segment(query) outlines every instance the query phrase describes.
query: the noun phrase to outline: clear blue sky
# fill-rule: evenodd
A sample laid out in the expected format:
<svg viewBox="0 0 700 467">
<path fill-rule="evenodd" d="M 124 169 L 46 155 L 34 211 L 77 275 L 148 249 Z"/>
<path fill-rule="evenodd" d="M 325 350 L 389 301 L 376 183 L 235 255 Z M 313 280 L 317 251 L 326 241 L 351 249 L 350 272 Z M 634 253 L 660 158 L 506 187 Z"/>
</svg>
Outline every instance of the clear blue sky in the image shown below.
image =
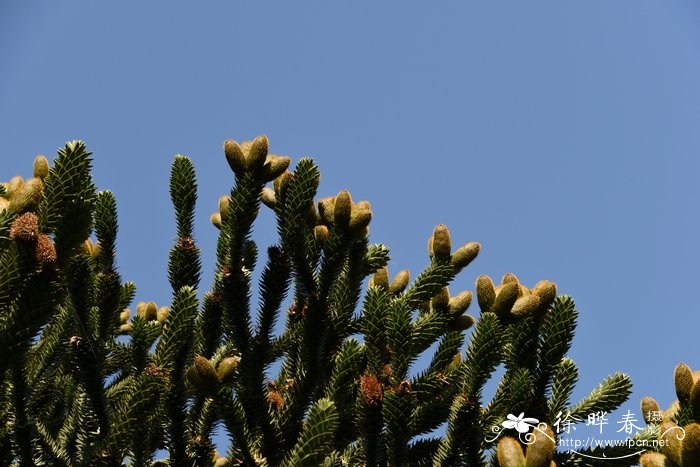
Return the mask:
<svg viewBox="0 0 700 467">
<path fill-rule="evenodd" d="M 243 140 L 267 133 L 273 153 L 314 157 L 322 171 L 321 195 L 328 197 L 347 187 L 355 200 L 370 199 L 374 211 L 371 239 L 391 246 L 390 272 L 408 267 L 415 275 L 427 264 L 426 241 L 436 223 L 448 224 L 455 243 L 481 241 L 482 255 L 457 280 L 450 290 L 472 289 L 479 273 L 498 278 L 509 270 L 530 286 L 544 277 L 558 283 L 560 291 L 574 296 L 582 316 L 571 354 L 581 369 L 581 380 L 573 398 L 582 397 L 607 375 L 619 370 L 631 374 L 635 393 L 624 407 L 637 412 L 640 398 L 652 394 L 664 407 L 674 399 L 672 372 L 678 361 L 700 369 L 697 346 L 700 318 L 698 299 L 700 134 L 700 7 L 695 1 L 637 1 L 531 1 L 413 3 L 409 2 L 40 2 L 3 1 L 0 5 L 0 154 L 4 181 L 16 174 L 30 176 L 32 158 L 40 152 L 52 157 L 65 140 L 83 139 L 94 153 L 95 181 L 117 195 L 120 216 L 119 265 L 123 277 L 138 283 L 138 299 L 167 304 L 171 295 L 164 270 L 175 227 L 167 189 L 170 162 L 177 152 L 193 158 L 201 188 L 197 217 L 198 240 L 204 251 L 205 286 L 210 285 L 216 231 L 207 220 L 220 195 L 228 192 L 233 179 L 221 151 L 224 138 Z M 256 238 L 263 245 L 274 242 L 269 216 L 257 227 Z"/>
</svg>

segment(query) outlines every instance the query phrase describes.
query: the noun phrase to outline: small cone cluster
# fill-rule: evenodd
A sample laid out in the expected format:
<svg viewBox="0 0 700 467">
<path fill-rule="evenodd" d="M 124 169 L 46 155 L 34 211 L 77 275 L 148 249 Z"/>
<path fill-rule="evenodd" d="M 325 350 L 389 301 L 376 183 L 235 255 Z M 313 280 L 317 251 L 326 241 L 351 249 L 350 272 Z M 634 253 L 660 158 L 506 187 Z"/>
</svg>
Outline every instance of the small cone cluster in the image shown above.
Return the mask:
<svg viewBox="0 0 700 467">
<path fill-rule="evenodd" d="M 224 143 L 224 152 L 230 167 L 238 177 L 242 177 L 246 173 L 250 172 L 254 173 L 259 180 L 266 183 L 272 181 L 284 173 L 291 163 L 291 158 L 287 156 L 280 156 L 268 154 L 269 142 L 267 137 L 263 135 L 258 137 L 251 141 L 246 141 L 240 144 L 232 140 L 226 140 Z"/>
<path fill-rule="evenodd" d="M 659 452 L 647 452 L 640 457 L 639 462 L 642 467 L 670 466 L 679 467 L 700 466 L 700 371 L 693 372 L 685 363 L 679 363 L 674 370 L 674 385 L 678 399 L 670 404 L 666 410 L 662 411 L 658 403 L 651 397 L 642 398 L 641 408 L 645 421 L 650 425 L 658 425 Z"/>
<path fill-rule="evenodd" d="M 389 280 L 389 274 L 387 266 L 382 268 L 378 269 L 368 282 L 368 287 L 376 286 L 380 287 L 393 295 L 397 295 L 403 292 L 406 288 L 410 280 L 410 272 L 407 270 L 402 270 L 397 273 L 391 282 Z"/>
<path fill-rule="evenodd" d="M 142 317 L 148 321 L 157 321 L 162 324 L 167 318 L 170 311 L 170 308 L 166 306 L 158 307 L 156 303 L 151 301 L 147 303 L 145 302 L 139 302 L 137 305 L 136 314 Z"/>
<path fill-rule="evenodd" d="M 287 170 L 291 162 L 291 157 L 268 154 L 269 142 L 267 136 L 261 135 L 251 141 L 245 141 L 241 144 L 233 140 L 225 140 L 224 145 L 224 151 L 228 164 L 238 179 L 251 172 L 256 179 L 263 183 L 274 182 L 275 190 L 265 187 L 260 194 L 261 201 L 269 207 L 274 208 L 276 204 L 275 192 L 279 186 L 278 180 L 283 178 L 287 180 L 292 176 Z M 230 196 L 224 195 L 219 200 L 219 210 L 211 215 L 210 220 L 214 226 L 220 229 L 228 219 L 230 210 Z"/>
<path fill-rule="evenodd" d="M 342 190 L 334 197 L 321 198 L 318 202 L 318 223 L 322 225 L 333 226 L 351 235 L 356 235 L 361 236 L 367 234 L 369 224 L 372 218 L 372 213 L 370 204 L 367 200 L 354 203 L 350 194 L 347 190 Z"/>
<path fill-rule="evenodd" d="M 141 317 L 147 321 L 154 321 L 163 324 L 167 318 L 170 312 L 170 308 L 166 306 L 163 306 L 159 308 L 155 302 L 138 302 L 135 315 Z M 128 320 L 131 315 L 131 311 L 127 308 L 120 313 L 120 327 L 119 325 L 120 334 L 128 334 L 133 330 L 133 326 Z"/>
<path fill-rule="evenodd" d="M 221 384 L 230 384 L 233 380 L 237 366 L 240 361 L 240 357 L 236 356 L 231 356 L 224 358 L 215 366 L 210 360 L 203 356 L 197 355 L 192 366 L 187 369 L 186 376 L 188 381 L 194 390 L 202 394 L 214 394 Z"/>
<path fill-rule="evenodd" d="M 527 445 L 525 450 L 523 450 L 523 445 L 513 437 L 505 436 L 500 440 L 497 446 L 497 457 L 499 467 L 557 467 L 553 458 L 556 446 L 556 441 L 554 433 L 550 426 L 543 429 L 535 429 L 531 434 L 533 438 L 532 442 Z"/>
<path fill-rule="evenodd" d="M 121 335 L 129 334 L 133 329 L 132 324 L 128 321 L 131 314 L 130 309 L 126 308 L 119 314 L 119 331 Z"/>
<path fill-rule="evenodd" d="M 17 217 L 12 223 L 9 230 L 9 238 L 21 243 L 29 250 L 36 261 L 42 264 L 50 264 L 55 263 L 57 259 L 57 255 L 54 243 L 49 236 L 39 231 L 39 226 L 38 217 L 32 212 L 27 212 Z"/>
<path fill-rule="evenodd" d="M 524 286 L 513 273 L 506 273 L 503 277 L 500 285 L 496 286 L 490 277 L 486 275 L 479 276 L 476 282 L 477 300 L 482 312 L 493 312 L 502 317 L 521 317 L 533 313 L 546 311 L 556 298 L 556 284 L 546 280 L 539 281 L 531 290 Z"/>
<path fill-rule="evenodd" d="M 477 257 L 480 250 L 480 244 L 476 242 L 470 242 L 465 244 L 460 247 L 453 253 L 450 233 L 447 227 L 440 223 L 434 230 L 428 241 L 428 250 L 429 256 L 433 261 L 446 262 L 450 262 L 455 269 L 455 273 L 458 273 L 473 261 Z"/>
<path fill-rule="evenodd" d="M 363 374 L 360 378 L 360 389 L 366 406 L 374 408 L 379 407 L 383 398 L 383 390 L 382 385 L 377 376 L 372 374 Z"/>
<path fill-rule="evenodd" d="M 476 320 L 473 316 L 465 313 L 471 304 L 473 295 L 471 291 L 463 291 L 454 296 L 451 296 L 449 289 L 446 285 L 427 303 L 424 306 L 425 309 L 430 309 L 433 311 L 448 314 L 452 320 L 448 325 L 449 329 L 455 331 L 463 331 L 475 324 Z"/>
<path fill-rule="evenodd" d="M 37 155 L 34 161 L 33 177 L 26 180 L 19 176 L 13 177 L 9 182 L 3 183 L 0 192 L 0 212 L 6 210 L 12 214 L 18 214 L 36 209 L 42 197 L 44 185 L 43 180 L 49 173 L 49 164 L 47 158 L 42 155 Z"/>
</svg>

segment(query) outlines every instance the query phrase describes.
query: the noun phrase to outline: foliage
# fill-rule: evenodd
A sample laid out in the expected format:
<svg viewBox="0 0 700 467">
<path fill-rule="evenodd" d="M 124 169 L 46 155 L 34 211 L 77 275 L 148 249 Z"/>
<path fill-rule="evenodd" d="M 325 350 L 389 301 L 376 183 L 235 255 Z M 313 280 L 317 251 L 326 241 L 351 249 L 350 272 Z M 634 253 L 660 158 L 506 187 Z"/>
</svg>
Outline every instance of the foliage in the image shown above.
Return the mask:
<svg viewBox="0 0 700 467">
<path fill-rule="evenodd" d="M 609 377 L 585 399 L 573 405 L 569 400 L 579 373 L 567 355 L 578 317 L 572 298 L 557 295 L 555 283 L 543 280 L 529 289 L 508 273 L 497 286 L 487 275 L 477 278 L 478 317 L 466 314 L 473 297 L 467 290 L 452 296 L 447 286 L 479 253 L 479 244 L 471 242 L 453 250 L 450 233 L 444 225 L 437 226 L 428 241 L 429 264 L 412 282 L 408 270 L 389 278 L 387 246 L 369 243 L 368 227 L 373 215 L 368 201 L 354 202 L 347 191 L 316 200 L 320 176 L 314 161 L 304 158 L 289 172 L 290 158 L 268 154 L 268 140 L 263 135 L 248 143 L 224 142 L 224 153 L 236 179 L 229 195 L 222 196 L 211 222 L 220 229 L 213 285 L 200 299 L 200 257 L 193 228 L 197 185 L 193 163 L 185 156 L 174 157 L 169 190 L 175 210 L 175 241 L 170 251 L 167 274 L 173 291 L 169 307 L 140 302 L 131 318 L 135 284 L 123 281 L 116 268 L 117 213 L 115 196 L 107 191 L 97 192 L 91 180 L 91 155 L 79 140 L 66 144 L 51 166 L 43 156 L 36 157 L 32 179 L 14 178 L 0 188 L 0 414 L 0 460 L 1 464 L 77 466 L 99 465 L 386 466 L 519 465 L 581 465 L 573 454 L 555 452 L 553 439 L 540 441 L 523 450 L 523 441 L 510 436 L 491 437 L 509 414 L 524 413 L 551 424 L 565 410 L 577 415 L 616 408 L 629 396 L 630 379 L 622 373 Z M 280 242 L 266 249 L 262 268 L 258 267 L 259 248 L 250 235 L 262 203 L 275 212 Z M 225 430 L 229 448 L 224 458 L 214 451 L 213 433 L 219 426 Z M 493 398 L 484 401 L 484 386 L 500 366 L 504 371 Z M 432 357 L 426 369 L 415 368 L 418 357 Z M 259 282 L 260 297 L 256 305 L 252 296 L 254 280 Z M 167 459 L 155 460 L 159 450 L 167 451 Z M 466 330 L 473 327 L 465 353 Z"/>
<path fill-rule="evenodd" d="M 651 397 L 642 398 L 641 409 L 647 423 L 653 430 L 656 435 L 655 439 L 659 442 L 656 445 L 657 451 L 644 453 L 640 459 L 642 467 L 666 466 L 671 467 L 687 467 L 700 465 L 700 371 L 693 372 L 685 363 L 679 363 L 676 367 L 674 373 L 674 381 L 677 398 L 666 410 L 662 410 L 657 402 Z"/>
</svg>

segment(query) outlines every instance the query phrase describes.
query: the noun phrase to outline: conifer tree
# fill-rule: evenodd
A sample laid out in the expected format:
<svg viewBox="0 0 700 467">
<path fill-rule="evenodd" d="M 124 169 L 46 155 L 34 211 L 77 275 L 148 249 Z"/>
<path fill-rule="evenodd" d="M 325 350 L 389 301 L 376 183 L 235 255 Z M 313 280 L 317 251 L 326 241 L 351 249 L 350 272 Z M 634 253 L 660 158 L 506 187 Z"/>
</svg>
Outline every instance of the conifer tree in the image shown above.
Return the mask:
<svg viewBox="0 0 700 467">
<path fill-rule="evenodd" d="M 167 272 L 173 298 L 167 306 L 141 302 L 131 314 L 137 286 L 123 279 L 116 268 L 117 202 L 111 191 L 97 191 L 91 177 L 91 155 L 81 141 L 68 142 L 51 165 L 43 155 L 35 158 L 33 178 L 13 177 L 0 191 L 0 464 L 78 466 L 108 465 L 237 466 L 505 466 L 595 465 L 594 460 L 555 450 L 557 433 L 540 429 L 533 444 L 518 438 L 515 431 L 493 436 L 510 414 L 526 414 L 550 425 L 564 410 L 580 418 L 594 411 L 613 411 L 630 394 L 630 378 L 621 372 L 608 377 L 581 402 L 569 400 L 579 375 L 575 363 L 567 357 L 578 317 L 572 298 L 558 295 L 555 283 L 544 280 L 529 288 L 509 273 L 497 285 L 484 274 L 476 282 L 477 313 L 467 314 L 474 296 L 469 290 L 453 294 L 447 286 L 478 256 L 480 245 L 472 241 L 454 249 L 448 228 L 439 224 L 429 237 L 427 267 L 412 279 L 408 270 L 389 275 L 389 248 L 369 242 L 370 203 L 354 201 L 348 191 L 318 199 L 320 173 L 312 159 L 302 158 L 290 172 L 291 158 L 269 154 L 266 136 L 248 142 L 225 141 L 224 154 L 234 176 L 230 193 L 221 197 L 211 221 L 219 230 L 213 283 L 204 293 L 200 285 L 201 263 L 194 228 L 197 182 L 191 159 L 178 155 L 173 162 L 169 190 L 175 211 L 175 241 L 170 250 Z M 277 219 L 278 243 L 261 250 L 250 234 L 260 208 L 272 209 Z M 484 386 L 500 365 L 505 369 L 493 397 L 485 401 Z M 621 459 L 604 465 L 632 465 L 638 459 L 620 447 L 604 451 Z M 218 426 L 225 430 L 226 453 L 215 452 L 213 434 Z M 428 351 L 430 364 L 417 369 L 416 361 Z M 656 437 L 653 427 L 637 437 Z M 255 279 L 261 296 L 251 295 Z"/>
</svg>

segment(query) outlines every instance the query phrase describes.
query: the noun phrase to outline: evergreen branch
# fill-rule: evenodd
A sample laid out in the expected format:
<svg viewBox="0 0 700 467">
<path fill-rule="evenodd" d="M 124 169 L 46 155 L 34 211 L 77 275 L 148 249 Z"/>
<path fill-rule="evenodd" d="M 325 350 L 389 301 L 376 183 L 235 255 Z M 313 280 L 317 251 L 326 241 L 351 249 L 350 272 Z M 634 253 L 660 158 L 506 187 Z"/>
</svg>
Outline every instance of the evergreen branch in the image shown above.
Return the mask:
<svg viewBox="0 0 700 467">
<path fill-rule="evenodd" d="M 303 430 L 296 444 L 288 456 L 282 464 L 283 467 L 313 467 L 318 466 L 325 457 L 329 451 L 338 426 L 338 415 L 337 410 L 333 402 L 327 399 L 320 399 L 311 409 Z"/>
<path fill-rule="evenodd" d="M 586 397 L 570 409 L 571 417 L 585 419 L 588 415 L 600 412 L 611 412 L 616 409 L 627 400 L 631 392 L 632 385 L 629 376 L 619 372 L 609 376 Z"/>
<path fill-rule="evenodd" d="M 464 392 L 478 398 L 484 385 L 495 368 L 501 361 L 501 344 L 503 337 L 503 332 L 497 316 L 490 312 L 484 312 L 480 317 L 477 323 L 468 348 L 465 360 L 460 367 L 460 376 L 462 377 Z"/>
<path fill-rule="evenodd" d="M 21 366 L 16 361 L 10 371 L 12 397 L 14 438 L 15 445 L 20 467 L 29 467 L 34 465 L 33 432 L 33 426 L 29 420 L 29 415 L 26 410 L 26 400 L 28 396 L 28 388 Z"/>
<path fill-rule="evenodd" d="M 412 346 L 412 353 L 415 358 L 422 352 L 432 345 L 442 335 L 446 332 L 448 323 L 454 318 L 442 311 L 432 311 L 420 314 L 417 318 L 413 326 L 413 331 L 411 336 Z"/>
<path fill-rule="evenodd" d="M 223 331 L 222 324 L 223 306 L 220 295 L 209 294 L 205 294 L 203 299 L 202 312 L 197 316 L 195 325 L 196 347 L 198 353 L 208 358 L 213 354 L 215 350 L 219 345 Z"/>
<path fill-rule="evenodd" d="M 564 411 L 569 403 L 569 399 L 578 380 L 578 370 L 573 360 L 565 357 L 559 364 L 555 375 L 548 406 L 549 418 L 551 419 Z"/>
<path fill-rule="evenodd" d="M 574 335 L 578 313 L 575 309 L 574 301 L 569 297 L 565 295 L 556 299 L 553 305 L 544 316 L 539 339 L 540 347 L 537 357 L 537 373 L 539 390 L 544 393 L 550 388 L 557 367 L 569 349 Z"/>
<path fill-rule="evenodd" d="M 363 307 L 362 330 L 364 337 L 367 357 L 368 359 L 368 371 L 374 374 L 378 374 L 386 360 L 387 354 L 387 350 L 386 346 L 387 338 L 388 307 L 389 297 L 386 291 L 377 286 L 368 288 Z"/>
<path fill-rule="evenodd" d="M 28 350 L 26 371 L 27 373 L 27 379 L 30 383 L 36 381 L 45 370 L 55 362 L 61 358 L 64 353 L 65 348 L 64 344 L 68 338 L 69 332 L 72 328 L 73 322 L 73 315 L 72 311 L 69 307 L 59 306 L 57 312 L 49 323 L 44 329 L 39 340 Z"/>
<path fill-rule="evenodd" d="M 414 354 L 412 346 L 412 340 L 406 337 L 412 335 L 413 327 L 412 325 L 411 312 L 405 301 L 399 298 L 391 301 L 388 306 L 387 327 L 387 333 L 389 348 L 389 353 L 391 358 L 393 374 L 396 381 L 401 381 L 407 378 L 410 363 Z"/>
<path fill-rule="evenodd" d="M 191 350 L 193 335 L 193 324 L 197 311 L 196 291 L 188 287 L 184 287 L 175 294 L 170 312 L 163 325 L 162 336 L 156 347 L 155 360 L 159 366 L 178 367 L 183 367 Z"/>
<path fill-rule="evenodd" d="M 382 406 L 382 410 L 386 426 L 386 440 L 389 465 L 405 465 L 408 461 L 408 444 L 414 431 L 413 418 L 405 416 L 412 413 L 416 405 L 409 385 L 404 384 L 385 392 Z"/>
<path fill-rule="evenodd" d="M 75 248 L 88 238 L 92 225 L 92 215 L 96 199 L 95 187 L 90 174 L 92 161 L 83 141 L 73 141 L 68 143 L 60 150 L 44 182 L 43 198 L 38 209 L 41 231 L 47 233 L 53 233 L 59 262 L 64 263 L 70 256 Z"/>
<path fill-rule="evenodd" d="M 454 267 L 449 263 L 437 262 L 433 262 L 423 271 L 418 276 L 405 293 L 405 297 L 406 303 L 411 310 L 417 309 L 425 302 L 434 296 L 454 278 Z"/>
<path fill-rule="evenodd" d="M 444 373 L 450 363 L 452 363 L 457 355 L 465 337 L 463 332 L 457 331 L 449 331 L 443 335 L 430 363 L 427 370 L 427 373 Z"/>
<path fill-rule="evenodd" d="M 178 239 L 189 238 L 193 237 L 193 227 L 195 208 L 197 197 L 197 186 L 195 169 L 191 161 L 188 157 L 181 155 L 176 155 L 172 165 L 170 179 L 170 196 L 175 209 L 177 232 Z"/>
<path fill-rule="evenodd" d="M 98 260 L 99 267 L 99 271 L 104 274 L 115 272 L 116 238 L 118 229 L 116 200 L 113 194 L 109 191 L 102 191 L 97 194 L 97 198 L 95 208 L 95 232 L 100 245 Z"/>
<path fill-rule="evenodd" d="M 388 247 L 382 244 L 372 244 L 374 245 L 369 245 L 363 259 L 363 274 L 366 275 L 372 274 L 381 268 L 386 266 L 390 260 Z"/>
<path fill-rule="evenodd" d="M 317 167 L 311 159 L 301 158 L 298 162 L 295 170 L 283 197 L 278 215 L 278 229 L 282 244 L 282 249 L 290 254 L 295 274 L 296 290 L 300 302 L 306 302 L 307 297 L 315 293 L 316 289 L 316 282 L 314 276 L 315 265 L 311 264 L 305 240 L 310 231 L 306 218 L 309 209 L 313 207 L 313 199 L 318 188 L 320 177 Z"/>
</svg>

